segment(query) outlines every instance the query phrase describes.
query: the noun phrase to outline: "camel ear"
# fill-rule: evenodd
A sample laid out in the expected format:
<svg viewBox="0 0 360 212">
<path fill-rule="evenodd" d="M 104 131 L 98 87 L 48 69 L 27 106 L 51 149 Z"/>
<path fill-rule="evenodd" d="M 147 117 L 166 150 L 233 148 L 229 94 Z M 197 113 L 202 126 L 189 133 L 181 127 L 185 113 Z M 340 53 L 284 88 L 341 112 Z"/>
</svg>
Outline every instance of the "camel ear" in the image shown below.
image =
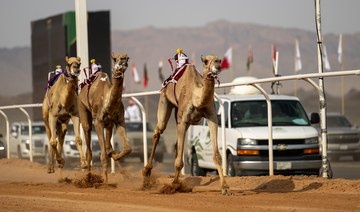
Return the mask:
<svg viewBox="0 0 360 212">
<path fill-rule="evenodd" d="M 78 62 L 81 62 L 81 58 L 79 57 L 77 57 Z"/>
<path fill-rule="evenodd" d="M 116 58 L 115 57 L 114 52 L 112 52 L 111 55 L 112 59 Z"/>
<path fill-rule="evenodd" d="M 206 57 L 205 56 L 201 56 L 201 60 L 204 65 L 207 65 L 208 61 Z"/>
<path fill-rule="evenodd" d="M 69 59 L 67 55 L 65 58 L 66 63 L 67 61 L 67 64 Z"/>
</svg>

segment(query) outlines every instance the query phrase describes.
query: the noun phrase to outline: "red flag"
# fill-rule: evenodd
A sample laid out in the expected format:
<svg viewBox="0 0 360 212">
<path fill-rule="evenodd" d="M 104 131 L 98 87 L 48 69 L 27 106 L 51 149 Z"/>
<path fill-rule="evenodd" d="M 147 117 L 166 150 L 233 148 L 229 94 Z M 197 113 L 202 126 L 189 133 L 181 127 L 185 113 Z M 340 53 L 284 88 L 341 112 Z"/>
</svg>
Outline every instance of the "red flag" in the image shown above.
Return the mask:
<svg viewBox="0 0 360 212">
<path fill-rule="evenodd" d="M 144 77 L 143 84 L 144 88 L 146 88 L 148 83 L 148 76 L 146 64 L 145 62 L 144 67 Z"/>
<path fill-rule="evenodd" d="M 232 48 L 230 47 L 226 52 L 223 59 L 221 63 L 221 68 L 224 69 L 229 69 L 231 67 L 232 59 Z"/>
<path fill-rule="evenodd" d="M 276 49 L 275 44 L 272 44 L 272 61 L 273 73 L 275 76 L 276 72 Z"/>
<path fill-rule="evenodd" d="M 253 62 L 253 51 L 251 47 L 248 49 L 248 54 L 246 66 L 247 66 L 247 71 L 251 70 L 250 69 L 250 66 Z"/>
<path fill-rule="evenodd" d="M 133 82 L 138 83 L 140 83 L 140 80 L 137 69 L 136 68 L 134 63 L 133 62 L 131 70 L 132 72 Z"/>
</svg>

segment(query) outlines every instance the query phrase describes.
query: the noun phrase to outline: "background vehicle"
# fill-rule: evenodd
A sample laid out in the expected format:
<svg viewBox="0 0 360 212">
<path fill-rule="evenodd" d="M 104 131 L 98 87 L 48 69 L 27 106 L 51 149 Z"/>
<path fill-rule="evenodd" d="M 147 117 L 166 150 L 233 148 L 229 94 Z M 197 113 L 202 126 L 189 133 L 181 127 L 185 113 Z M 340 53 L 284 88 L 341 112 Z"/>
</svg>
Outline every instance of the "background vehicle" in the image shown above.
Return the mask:
<svg viewBox="0 0 360 212">
<path fill-rule="evenodd" d="M 77 148 L 77 146 L 75 140 L 75 135 L 73 125 L 70 121 L 68 128 L 64 141 L 63 149 L 63 153 L 66 161 L 68 161 L 75 164 L 76 163 L 80 164 L 80 154 Z M 92 129 L 91 136 L 91 143 L 92 149 L 93 161 L 99 161 L 101 152 L 98 139 L 96 132 Z M 84 139 L 83 142 L 83 149 L 85 155 L 86 149 L 86 144 Z"/>
<path fill-rule="evenodd" d="M 29 129 L 28 122 L 16 122 L 11 125 L 10 147 L 9 147 L 11 156 L 15 156 L 20 159 L 26 158 L 30 158 L 30 150 Z M 46 162 L 48 162 L 48 139 L 46 134 L 45 127 L 43 122 L 32 122 L 32 135 L 33 157 L 42 159 Z"/>
<path fill-rule="evenodd" d="M 143 140 L 143 123 L 141 122 L 127 122 L 125 123 L 126 127 L 127 137 L 128 137 L 129 143 L 132 148 L 132 150 L 131 154 L 126 157 L 139 157 L 142 163 L 144 161 Z M 166 153 L 166 149 L 163 137 L 160 137 L 159 142 L 156 149 L 154 159 L 159 162 L 163 162 L 164 154 Z M 148 156 L 150 155 L 152 147 L 152 142 L 153 130 L 154 130 L 150 123 L 147 123 L 147 138 L 148 152 Z M 114 149 L 118 151 L 121 151 L 122 147 L 122 143 L 121 143 L 119 138 L 116 134 L 114 137 Z"/>
<path fill-rule="evenodd" d="M 240 175 L 265 174 L 269 173 L 268 140 L 267 105 L 264 97 L 260 94 L 247 95 L 229 94 L 230 95 L 218 95 L 224 103 L 225 111 L 226 157 L 222 160 L 227 160 L 227 172 L 229 176 Z M 321 167 L 321 157 L 318 136 L 318 132 L 311 124 L 302 105 L 297 97 L 281 95 L 270 95 L 272 107 L 273 121 L 273 144 L 274 166 L 274 173 L 314 174 L 318 175 Z M 200 125 L 191 126 L 188 133 L 188 153 L 191 170 L 192 175 L 205 175 L 207 171 L 211 171 L 216 169 L 213 160 L 213 154 L 207 122 L 204 118 Z M 223 147 L 222 144 L 220 127 L 219 125 L 218 136 L 218 145 L 221 153 Z M 319 122 L 319 114 L 314 114 L 312 122 Z M 218 102 L 215 102 L 217 109 L 219 108 Z"/>
<path fill-rule="evenodd" d="M 352 156 L 354 160 L 360 160 L 360 129 L 352 124 L 350 122 L 345 116 L 339 113 L 329 112 L 327 115 L 327 128 L 328 150 L 328 155 L 330 159 L 334 161 L 339 160 L 341 156 Z"/>
<path fill-rule="evenodd" d="M 1 135 L 0 133 L 0 140 L 1 138 L 0 143 L 0 158 L 6 158 L 7 156 L 7 150 L 5 144 L 2 139 L 3 137 L 2 133 Z"/>
</svg>

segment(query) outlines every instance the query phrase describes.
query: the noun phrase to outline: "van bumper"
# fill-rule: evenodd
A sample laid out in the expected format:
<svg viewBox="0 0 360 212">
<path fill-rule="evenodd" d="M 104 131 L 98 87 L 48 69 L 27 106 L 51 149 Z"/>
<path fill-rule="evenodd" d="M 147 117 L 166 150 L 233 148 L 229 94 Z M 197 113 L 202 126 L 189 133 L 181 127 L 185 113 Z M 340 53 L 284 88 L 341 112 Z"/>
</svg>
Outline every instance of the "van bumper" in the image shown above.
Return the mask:
<svg viewBox="0 0 360 212">
<path fill-rule="evenodd" d="M 307 170 L 314 169 L 319 170 L 321 166 L 321 160 L 306 160 L 302 161 L 274 161 L 274 170 L 282 171 L 282 170 L 286 171 L 287 170 Z M 263 171 L 268 171 L 269 169 L 269 162 L 267 161 L 234 161 L 233 164 L 235 170 L 244 170 Z"/>
</svg>

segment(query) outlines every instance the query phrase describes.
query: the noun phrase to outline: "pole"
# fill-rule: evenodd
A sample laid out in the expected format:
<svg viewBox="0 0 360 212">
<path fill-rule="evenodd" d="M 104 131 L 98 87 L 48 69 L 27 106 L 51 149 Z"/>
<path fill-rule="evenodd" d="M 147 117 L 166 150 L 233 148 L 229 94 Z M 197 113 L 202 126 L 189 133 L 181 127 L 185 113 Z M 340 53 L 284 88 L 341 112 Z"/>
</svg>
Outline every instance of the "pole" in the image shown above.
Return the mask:
<svg viewBox="0 0 360 212">
<path fill-rule="evenodd" d="M 87 18 L 87 7 L 86 0 L 75 0 L 75 7 L 76 29 L 76 42 L 77 54 L 81 59 L 81 63 L 82 67 L 79 67 L 82 69 L 88 67 L 89 67 L 88 50 L 88 39 Z M 85 74 L 84 72 L 80 72 L 79 79 L 79 83 L 83 82 L 85 78 Z"/>
<path fill-rule="evenodd" d="M 341 89 L 340 87 L 341 95 L 341 112 L 344 116 L 345 114 L 345 103 L 344 94 L 345 96 L 344 89 L 344 76 L 341 76 Z M 339 57 L 340 71 L 343 71 L 343 49 L 342 34 L 340 34 L 339 41 Z"/>
<path fill-rule="evenodd" d="M 324 90 L 324 81 L 323 77 L 319 77 L 319 85 L 320 91 L 319 91 L 320 113 L 320 123 L 321 135 L 322 157 L 322 167 L 320 171 L 320 175 L 325 178 L 331 178 L 333 177 L 329 175 L 330 171 L 330 164 L 327 157 L 327 136 L 326 113 L 327 110 L 326 105 L 326 100 Z M 323 53 L 323 49 L 321 29 L 321 15 L 320 0 L 315 0 L 316 16 L 316 24 L 317 42 L 318 70 L 319 74 L 323 73 L 323 61 L 322 57 Z"/>
</svg>

